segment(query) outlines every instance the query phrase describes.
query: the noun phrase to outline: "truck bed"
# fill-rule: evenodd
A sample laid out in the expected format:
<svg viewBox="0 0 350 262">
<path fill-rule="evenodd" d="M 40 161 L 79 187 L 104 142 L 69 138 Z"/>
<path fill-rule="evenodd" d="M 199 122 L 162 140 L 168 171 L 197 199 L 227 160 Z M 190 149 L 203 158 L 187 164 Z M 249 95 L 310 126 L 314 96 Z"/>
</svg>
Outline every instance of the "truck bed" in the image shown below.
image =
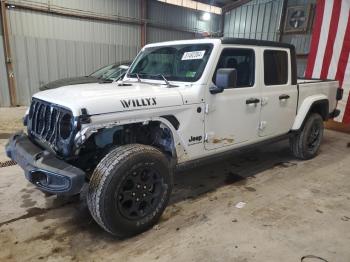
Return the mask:
<svg viewBox="0 0 350 262">
<path fill-rule="evenodd" d="M 329 113 L 333 112 L 336 108 L 337 102 L 336 97 L 337 93 L 337 89 L 339 86 L 339 82 L 335 80 L 330 80 L 310 79 L 298 79 L 299 101 L 303 101 L 307 98 L 310 99 L 310 97 L 316 96 L 320 96 L 324 95 L 325 99 L 329 98 Z M 298 111 L 302 105 L 302 103 L 298 103 Z"/>
</svg>

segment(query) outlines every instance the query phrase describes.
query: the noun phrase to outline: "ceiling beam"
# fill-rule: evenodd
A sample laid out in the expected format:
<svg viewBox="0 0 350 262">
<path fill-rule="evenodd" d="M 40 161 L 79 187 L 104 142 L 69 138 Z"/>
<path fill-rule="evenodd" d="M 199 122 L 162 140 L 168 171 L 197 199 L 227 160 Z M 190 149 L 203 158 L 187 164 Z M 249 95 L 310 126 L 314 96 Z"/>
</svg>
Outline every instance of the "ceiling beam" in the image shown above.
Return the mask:
<svg viewBox="0 0 350 262">
<path fill-rule="evenodd" d="M 252 0 L 237 0 L 233 2 L 228 4 L 223 7 L 222 8 L 222 14 L 223 14 L 229 11 L 245 4 L 251 1 Z"/>
</svg>

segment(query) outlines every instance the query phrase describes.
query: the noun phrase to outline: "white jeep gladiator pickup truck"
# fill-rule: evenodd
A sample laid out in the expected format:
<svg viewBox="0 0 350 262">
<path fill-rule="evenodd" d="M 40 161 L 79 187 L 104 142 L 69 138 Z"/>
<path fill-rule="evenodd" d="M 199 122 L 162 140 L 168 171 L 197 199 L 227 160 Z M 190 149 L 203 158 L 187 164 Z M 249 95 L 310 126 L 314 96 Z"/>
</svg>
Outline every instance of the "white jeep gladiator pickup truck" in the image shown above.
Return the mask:
<svg viewBox="0 0 350 262">
<path fill-rule="evenodd" d="M 254 40 L 222 38 L 165 42 L 145 46 L 135 59 L 122 81 L 97 83 L 71 86 L 40 92 L 33 96 L 29 111 L 23 119 L 28 132 L 14 134 L 6 146 L 7 155 L 15 161 L 24 169 L 26 178 L 41 190 L 53 194 L 78 194 L 85 183 L 89 183 L 87 195 L 88 208 L 96 222 L 107 231 L 118 237 L 127 237 L 144 231 L 156 223 L 167 205 L 172 189 L 172 174 L 177 167 L 225 155 L 239 149 L 285 138 L 289 138 L 292 153 L 299 159 L 309 159 L 317 155 L 323 135 L 323 121 L 338 115 L 335 104 L 343 97 L 337 81 L 297 80 L 295 51 L 294 46 L 288 44 Z"/>
</svg>

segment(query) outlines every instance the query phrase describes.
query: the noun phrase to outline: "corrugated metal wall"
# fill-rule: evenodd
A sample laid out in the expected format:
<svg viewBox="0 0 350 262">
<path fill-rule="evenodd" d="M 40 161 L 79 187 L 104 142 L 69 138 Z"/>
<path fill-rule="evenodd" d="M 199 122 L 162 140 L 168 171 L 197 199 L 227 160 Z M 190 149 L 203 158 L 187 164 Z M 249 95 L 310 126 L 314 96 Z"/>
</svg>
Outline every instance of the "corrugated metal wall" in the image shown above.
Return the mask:
<svg viewBox="0 0 350 262">
<path fill-rule="evenodd" d="M 140 26 L 136 24 L 118 23 L 71 17 L 28 10 L 18 8 L 20 4 L 33 5 L 40 7 L 62 8 L 71 12 L 78 11 L 88 12 L 93 15 L 118 16 L 140 20 L 140 0 L 10 0 L 18 7 L 7 9 L 11 34 L 10 36 L 17 92 L 17 104 L 22 105 L 28 105 L 31 95 L 38 91 L 39 86 L 47 82 L 62 78 L 81 75 L 86 75 L 104 65 L 118 61 L 132 60 L 141 48 L 141 33 Z M 214 14 L 209 22 L 204 22 L 199 19 L 202 12 L 163 3 L 152 0 L 148 0 L 147 17 L 150 22 L 147 26 L 147 42 L 153 42 L 194 38 L 194 32 L 220 32 L 220 16 Z M 0 106 L 6 106 L 10 105 L 6 77 L 1 70 L 5 69 L 1 40 L 0 47 L 0 75 L 1 93 Z M 171 27 L 172 30 L 159 28 L 153 25 Z"/>
<path fill-rule="evenodd" d="M 224 36 L 240 38 L 249 38 L 266 40 L 279 41 L 280 37 L 280 19 L 283 6 L 283 0 L 253 0 L 248 3 L 230 11 L 224 14 Z M 310 25 L 307 32 L 303 34 L 283 34 L 281 38 L 282 42 L 290 43 L 296 46 L 296 53 L 303 56 L 298 56 L 297 62 L 298 66 L 298 75 L 303 77 L 307 61 L 307 55 L 309 52 L 312 30 L 312 26 Z M 296 6 L 312 4 L 316 3 L 316 0 L 287 0 L 287 6 Z M 310 20 L 313 18 L 313 13 L 311 12 Z"/>
<path fill-rule="evenodd" d="M 148 27 L 147 30 L 147 43 L 161 42 L 165 41 L 178 40 L 191 39 L 195 38 L 195 34 L 193 33 L 175 31 L 171 31 L 166 29 L 155 28 L 153 27 Z"/>
<path fill-rule="evenodd" d="M 310 46 L 311 37 L 312 31 L 312 23 L 310 23 L 309 27 L 306 33 L 300 34 L 294 34 L 296 33 L 290 34 L 284 34 L 281 41 L 295 45 L 297 53 L 300 54 L 308 54 Z M 298 6 L 311 4 L 315 4 L 317 0 L 289 0 L 287 3 L 287 7 L 292 6 Z M 310 16 L 310 20 L 311 20 L 313 16 L 313 12 L 311 12 Z"/>
<path fill-rule="evenodd" d="M 1 29 L 2 27 L 1 22 L 2 24 L 1 16 L 1 12 L 0 15 L 0 106 L 10 106 L 10 101 L 8 85 L 7 77 L 7 73 L 6 69 L 5 60 L 3 41 L 3 34 Z"/>
<path fill-rule="evenodd" d="M 56 6 L 85 11 L 97 13 L 101 13 L 109 15 L 119 15 L 127 17 L 139 17 L 140 9 L 139 0 L 9 0 L 13 3 L 40 4 L 49 5 L 53 7 Z"/>
<path fill-rule="evenodd" d="M 149 1 L 147 17 L 150 21 L 150 25 L 148 25 L 147 34 L 147 43 L 166 41 L 173 40 L 190 39 L 195 37 L 195 32 L 220 32 L 221 20 L 221 16 L 219 15 L 211 14 L 211 18 L 210 21 L 204 21 L 200 20 L 200 16 L 204 13 L 186 8 L 180 8 L 176 6 L 156 1 Z M 185 29 L 194 33 L 173 30 L 167 30 L 153 27 L 152 24 L 165 25 L 175 28 Z"/>
<path fill-rule="evenodd" d="M 27 105 L 32 94 L 36 92 L 41 84 L 54 80 L 65 77 L 89 74 L 97 68 L 112 62 L 132 59 L 140 49 L 140 26 L 131 24 L 107 22 L 86 19 L 82 19 L 23 10 L 14 8 L 8 10 L 9 23 L 11 32 L 11 43 L 17 88 L 18 104 Z M 192 10 L 171 5 L 156 1 L 148 0 L 147 15 L 150 22 L 147 26 L 146 38 L 148 43 L 162 41 L 194 38 L 196 32 L 220 32 L 221 16 L 213 15 L 210 21 L 206 22 L 199 19 L 202 13 Z M 224 36 L 233 37 L 275 40 L 279 40 L 279 21 L 282 9 L 282 0 L 253 0 L 248 3 L 224 14 Z M 116 15 L 138 19 L 140 15 L 140 0 L 31 0 L 31 2 L 23 0 L 13 0 L 13 2 L 57 6 L 108 15 Z M 10 105 L 4 55 L 2 35 L 0 35 L 0 106 L 6 106 Z M 298 54 L 307 54 L 309 50 L 311 29 L 305 34 L 284 34 L 281 41 L 295 44 Z M 312 3 L 317 0 L 288 0 L 288 6 L 302 5 Z M 299 58 L 298 63 L 298 75 L 303 75 L 306 63 L 306 58 Z M 156 27 L 155 25 L 174 28 L 172 30 Z"/>
<path fill-rule="evenodd" d="M 246 38 L 277 41 L 279 37 L 279 25 L 282 9 L 282 0 L 253 0 L 246 4 L 232 10 L 224 14 L 224 37 Z"/>
<path fill-rule="evenodd" d="M 21 105 L 27 105 L 32 94 L 38 91 L 39 86 L 47 82 L 62 78 L 88 74 L 100 67 L 117 61 L 132 60 L 140 49 L 140 27 L 135 25 L 97 21 L 82 19 L 24 10 L 13 8 L 8 11 L 15 76 L 17 84 L 17 102 Z M 71 8 L 75 8 L 107 14 L 123 14 L 123 16 L 138 17 L 140 12 L 138 0 L 127 1 L 99 0 L 80 1 L 56 0 L 49 3 Z"/>
<path fill-rule="evenodd" d="M 296 53 L 302 55 L 306 55 L 303 57 L 299 57 L 297 61 L 298 61 L 298 76 L 304 76 L 305 68 L 306 70 L 307 59 L 307 55 L 309 52 L 310 45 L 311 41 L 312 29 L 312 22 L 313 14 L 314 10 L 312 8 L 310 15 L 310 23 L 307 32 L 303 34 L 284 34 L 282 37 L 282 41 L 284 42 L 293 44 L 296 48 Z M 315 4 L 317 0 L 289 0 L 287 4 L 287 6 L 298 6 L 302 5 Z"/>
</svg>

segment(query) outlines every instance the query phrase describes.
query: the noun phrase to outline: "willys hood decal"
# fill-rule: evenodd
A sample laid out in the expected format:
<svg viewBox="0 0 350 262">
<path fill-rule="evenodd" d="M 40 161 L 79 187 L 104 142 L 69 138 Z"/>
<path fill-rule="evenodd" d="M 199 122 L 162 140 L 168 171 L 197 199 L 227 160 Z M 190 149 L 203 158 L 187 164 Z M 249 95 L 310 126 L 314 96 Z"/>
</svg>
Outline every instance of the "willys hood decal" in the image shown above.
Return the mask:
<svg viewBox="0 0 350 262">
<path fill-rule="evenodd" d="M 91 115 L 122 111 L 139 110 L 149 108 L 157 108 L 181 105 L 184 103 L 181 95 L 177 88 L 168 88 L 163 85 L 155 85 L 144 83 L 133 83 L 127 86 L 120 86 L 116 83 L 108 83 L 104 84 L 94 83 L 92 84 L 86 84 L 62 87 L 37 93 L 33 97 L 71 109 L 75 116 L 80 115 L 81 108 L 86 108 L 89 115 Z"/>
</svg>

